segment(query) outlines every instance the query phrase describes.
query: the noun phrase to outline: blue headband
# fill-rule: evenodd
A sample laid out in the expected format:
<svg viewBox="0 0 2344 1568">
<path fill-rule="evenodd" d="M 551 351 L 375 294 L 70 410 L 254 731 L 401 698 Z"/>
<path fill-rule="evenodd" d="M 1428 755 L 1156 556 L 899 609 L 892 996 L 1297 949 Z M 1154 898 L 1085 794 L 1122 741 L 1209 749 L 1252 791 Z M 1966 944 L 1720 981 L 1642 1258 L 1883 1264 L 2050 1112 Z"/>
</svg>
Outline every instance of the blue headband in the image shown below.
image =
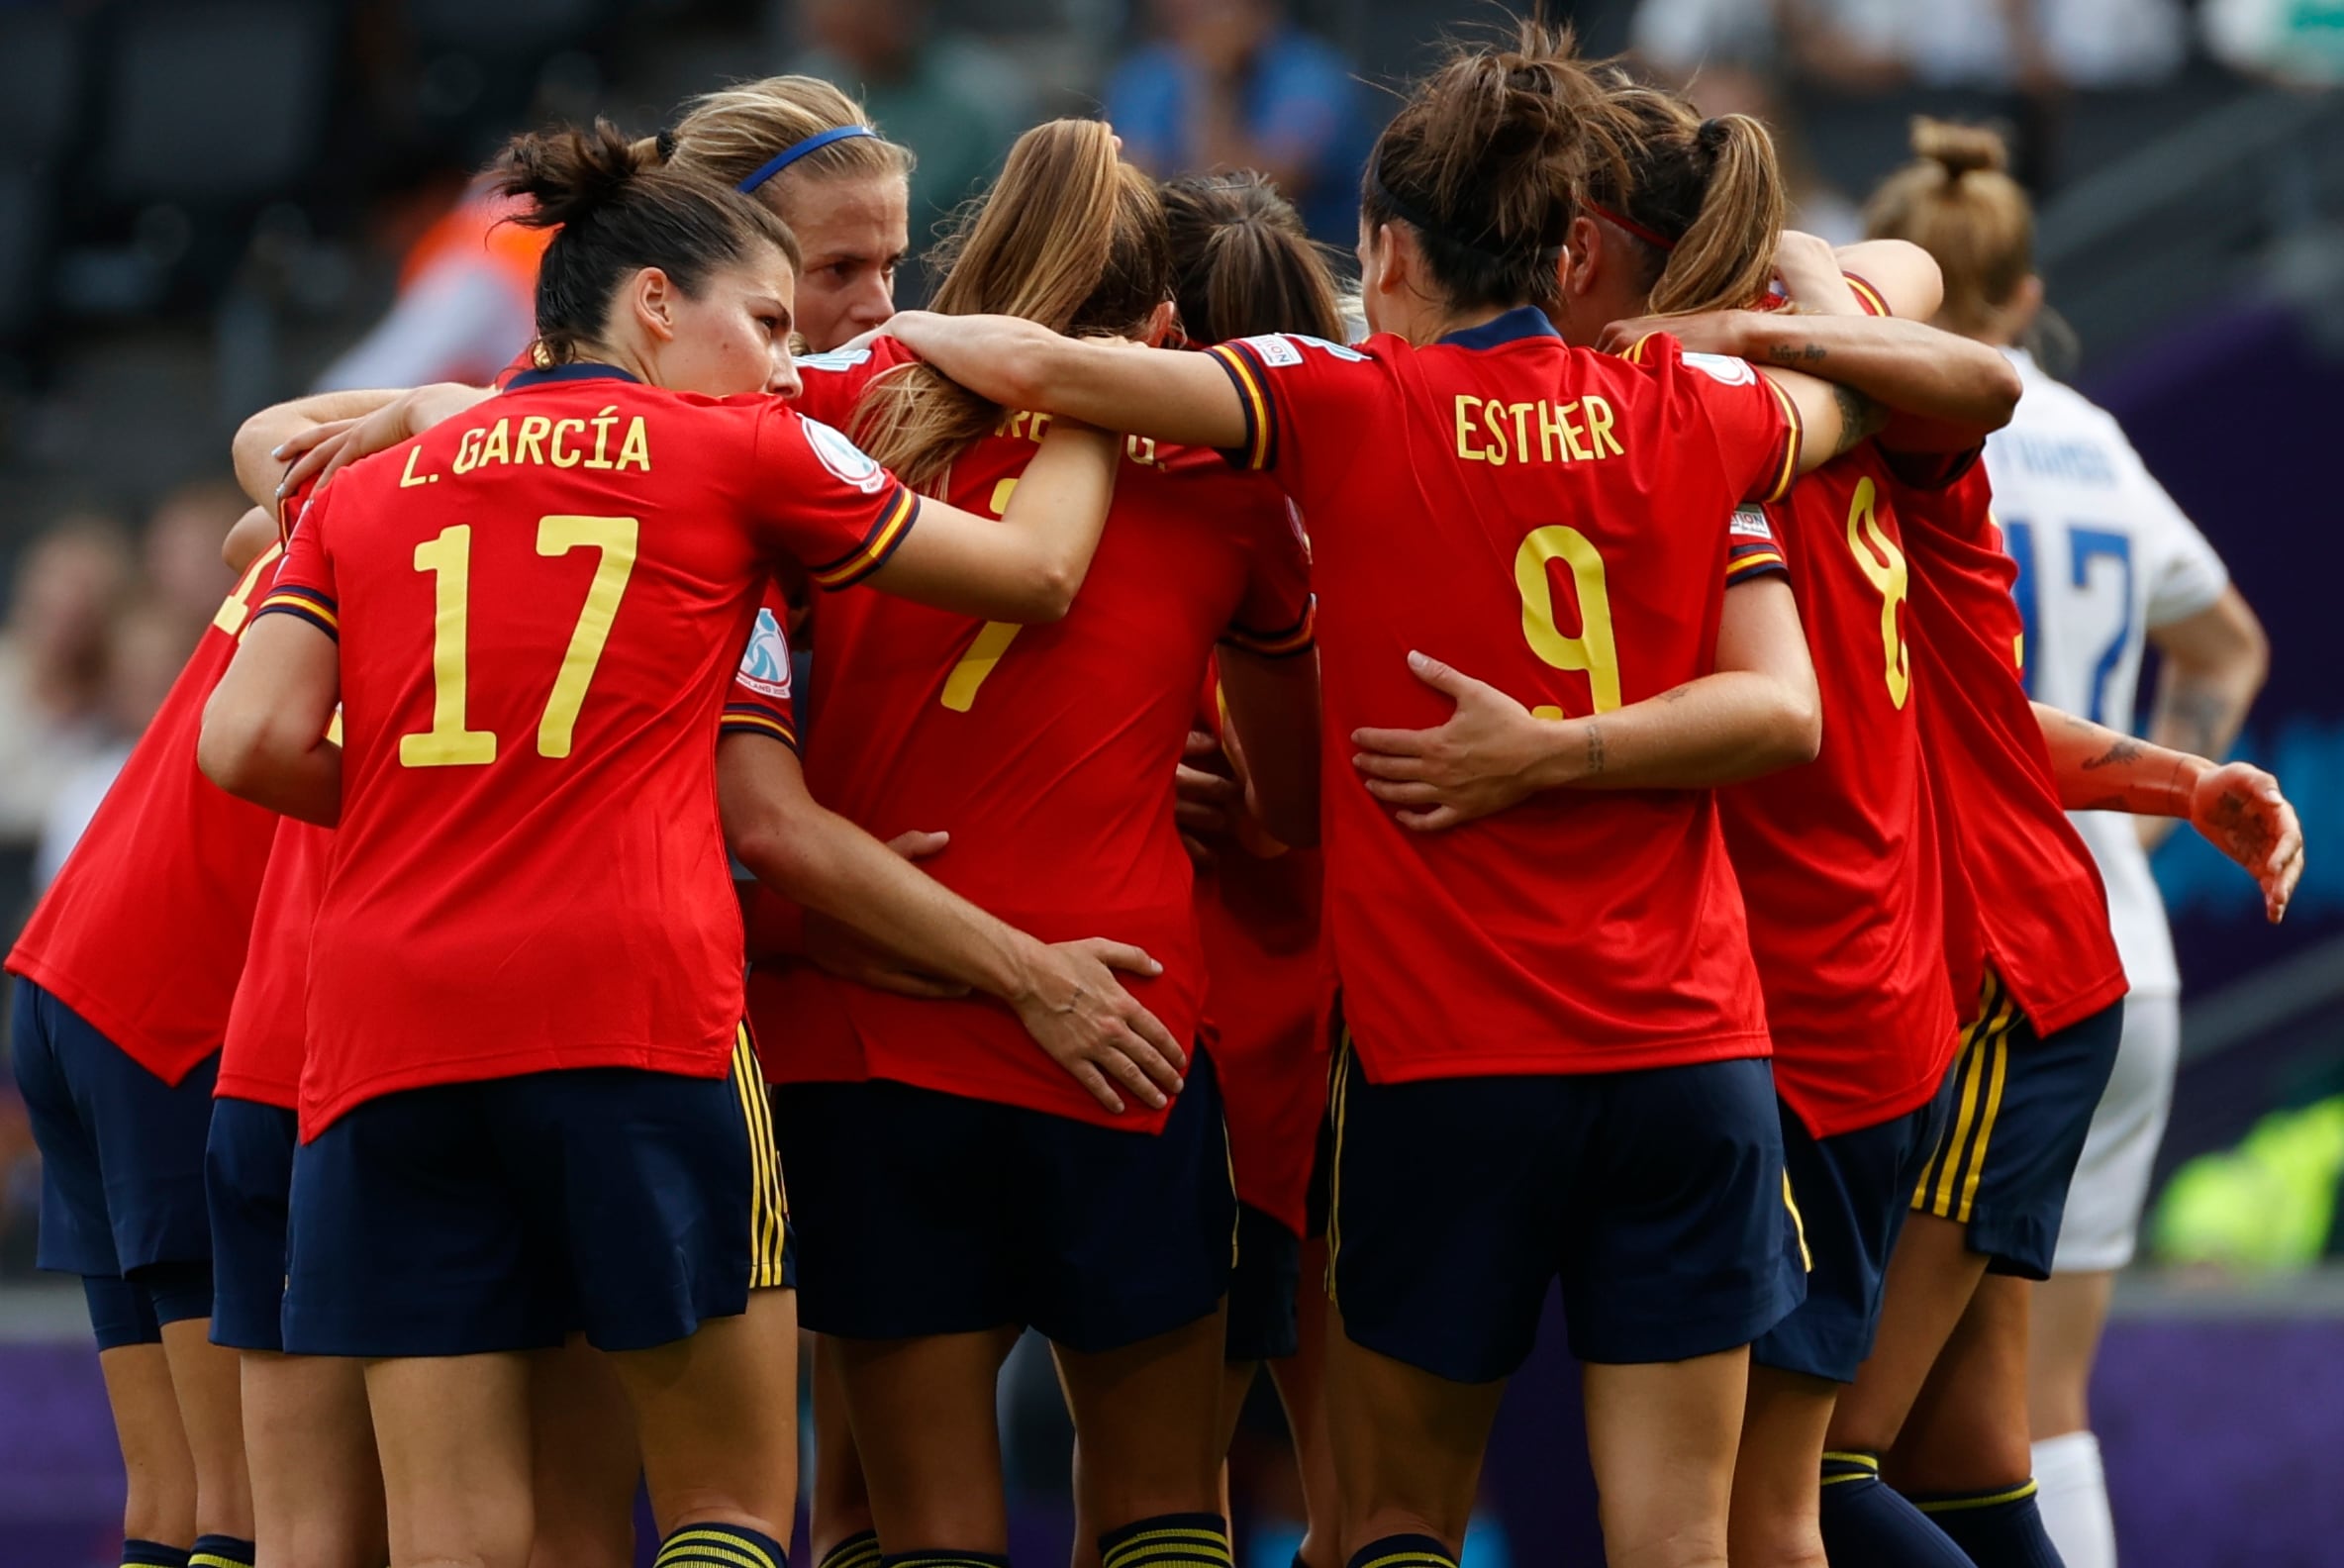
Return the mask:
<svg viewBox="0 0 2344 1568">
<path fill-rule="evenodd" d="M 862 125 L 848 125 L 818 133 L 787 147 L 739 182 L 736 188 L 741 194 L 751 193 L 795 162 L 808 155 L 840 141 L 857 138 L 876 138 L 877 134 L 872 128 Z"/>
</svg>

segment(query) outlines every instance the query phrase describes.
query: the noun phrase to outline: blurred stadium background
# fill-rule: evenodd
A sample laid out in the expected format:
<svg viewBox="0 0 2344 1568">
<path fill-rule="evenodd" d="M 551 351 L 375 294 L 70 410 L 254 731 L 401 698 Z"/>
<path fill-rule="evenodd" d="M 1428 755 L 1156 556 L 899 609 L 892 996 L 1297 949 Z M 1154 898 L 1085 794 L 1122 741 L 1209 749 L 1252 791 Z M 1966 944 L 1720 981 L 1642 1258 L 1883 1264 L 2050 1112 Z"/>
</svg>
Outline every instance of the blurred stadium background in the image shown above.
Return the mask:
<svg viewBox="0 0 2344 1568">
<path fill-rule="evenodd" d="M 1160 172 L 1215 158 L 1273 122 L 1317 151 L 1284 173 L 1321 238 L 1347 247 L 1358 163 L 1388 100 L 1445 29 L 1503 24 L 1499 5 L 1300 0 L 0 0 L 0 910 L 12 928 L 76 833 L 226 587 L 215 544 L 241 506 L 226 478 L 227 437 L 251 408 L 313 387 L 493 368 L 527 338 L 527 298 L 462 201 L 469 172 L 518 125 L 602 112 L 646 135 L 681 98 L 730 78 L 810 69 L 863 95 L 883 129 L 919 151 L 914 238 L 984 178 L 1018 129 L 1048 114 L 1105 112 Z M 1593 52 L 1632 49 L 1714 111 L 1750 109 L 1772 122 L 1794 172 L 1802 226 L 1846 239 L 1865 191 L 1899 160 L 1913 112 L 2001 122 L 2042 206 L 2039 260 L 2064 327 L 2046 346 L 2053 365 L 2118 414 L 2155 471 L 2215 542 L 2272 634 L 2274 673 L 2240 748 L 2280 773 L 2303 813 L 2310 867 L 2288 928 L 2265 930 L 2249 884 L 2185 834 L 2159 854 L 2186 974 L 2185 1067 L 2160 1180 L 2187 1166 L 2185 1201 L 2162 1209 L 2151 1262 L 2126 1283 L 2095 1395 L 2126 1563 L 2148 1568 L 2344 1563 L 2344 749 L 2334 595 L 2344 576 L 2344 509 L 2331 468 L 2344 426 L 2344 0 L 1591 0 L 1563 6 Z M 79 1296 L 32 1274 L 38 1163 L 11 1088 L 0 1085 L 0 1565 L 110 1562 L 121 1482 Z M 1599 1559 L 1566 1359 L 1552 1335 L 1508 1402 L 1468 1565 Z M 1043 1360 L 1004 1388 L 1021 1488 L 1020 1555 L 1044 1562 L 1063 1551 L 1066 1430 Z M 1294 1543 L 1292 1484 L 1271 1405 L 1238 1452 L 1234 1495 L 1245 1561 L 1283 1565 Z M 417 327 L 453 318 L 472 324 L 463 343 Z"/>
</svg>

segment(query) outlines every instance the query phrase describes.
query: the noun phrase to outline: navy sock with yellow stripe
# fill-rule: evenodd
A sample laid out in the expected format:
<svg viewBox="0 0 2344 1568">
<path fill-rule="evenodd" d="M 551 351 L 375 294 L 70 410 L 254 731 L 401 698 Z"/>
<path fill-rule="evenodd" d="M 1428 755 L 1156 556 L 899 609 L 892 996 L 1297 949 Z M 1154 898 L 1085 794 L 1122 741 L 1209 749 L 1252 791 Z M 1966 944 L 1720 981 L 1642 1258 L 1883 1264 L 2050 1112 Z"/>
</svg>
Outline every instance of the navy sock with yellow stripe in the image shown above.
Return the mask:
<svg viewBox="0 0 2344 1568">
<path fill-rule="evenodd" d="M 684 1523 L 665 1537 L 654 1561 L 654 1568 L 788 1568 L 786 1549 L 770 1536 L 743 1526 L 720 1523 Z"/>
<path fill-rule="evenodd" d="M 864 1530 L 841 1539 L 822 1555 L 816 1568 L 881 1568 L 882 1556 L 875 1530 Z"/>
<path fill-rule="evenodd" d="M 1427 1535 L 1402 1534 L 1379 1538 L 1362 1547 L 1350 1558 L 1347 1568 L 1457 1568 L 1457 1559 L 1440 1540 Z"/>
<path fill-rule="evenodd" d="M 1231 1568 L 1231 1556 L 1225 1520 L 1215 1513 L 1187 1513 L 1156 1516 L 1131 1522 L 1098 1536 L 1101 1568 Z"/>
<path fill-rule="evenodd" d="M 885 1568 L 1010 1568 L 1010 1558 L 1005 1554 L 938 1549 L 931 1549 L 902 1554 L 887 1554 L 880 1560 Z"/>
<path fill-rule="evenodd" d="M 1918 1509 L 1963 1549 L 1977 1568 L 2064 1568 L 2063 1560 L 2042 1521 L 2036 1495 L 2037 1485 L 2031 1478 L 2016 1487 L 1972 1493 L 1915 1495 L 1912 1500 Z"/>
<path fill-rule="evenodd" d="M 1881 1481 L 1878 1455 L 1855 1452 L 1828 1452 L 1822 1462 L 1819 1522 L 1826 1555 L 1833 1568 L 1975 1568 L 1968 1555 L 1909 1501 Z"/>
<path fill-rule="evenodd" d="M 122 1568 L 187 1568 L 189 1552 L 185 1549 L 145 1539 L 127 1538 L 123 1543 L 121 1559 Z"/>
<path fill-rule="evenodd" d="M 222 1534 L 206 1534 L 198 1537 L 186 1559 L 188 1568 L 252 1568 L 255 1553 L 254 1542 Z"/>
</svg>

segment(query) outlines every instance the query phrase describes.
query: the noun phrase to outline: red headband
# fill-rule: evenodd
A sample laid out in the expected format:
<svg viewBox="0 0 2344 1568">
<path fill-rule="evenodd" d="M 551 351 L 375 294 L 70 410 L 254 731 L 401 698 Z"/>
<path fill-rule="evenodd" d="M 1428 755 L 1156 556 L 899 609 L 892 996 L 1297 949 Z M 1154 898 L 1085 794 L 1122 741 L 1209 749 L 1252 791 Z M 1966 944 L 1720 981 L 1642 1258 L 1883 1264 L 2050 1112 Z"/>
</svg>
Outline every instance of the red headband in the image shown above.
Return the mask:
<svg viewBox="0 0 2344 1568">
<path fill-rule="evenodd" d="M 1674 250 L 1678 242 L 1667 238 L 1621 214 L 1593 201 L 1586 201 L 1582 204 L 1593 214 L 1640 240 L 1666 252 Z"/>
</svg>

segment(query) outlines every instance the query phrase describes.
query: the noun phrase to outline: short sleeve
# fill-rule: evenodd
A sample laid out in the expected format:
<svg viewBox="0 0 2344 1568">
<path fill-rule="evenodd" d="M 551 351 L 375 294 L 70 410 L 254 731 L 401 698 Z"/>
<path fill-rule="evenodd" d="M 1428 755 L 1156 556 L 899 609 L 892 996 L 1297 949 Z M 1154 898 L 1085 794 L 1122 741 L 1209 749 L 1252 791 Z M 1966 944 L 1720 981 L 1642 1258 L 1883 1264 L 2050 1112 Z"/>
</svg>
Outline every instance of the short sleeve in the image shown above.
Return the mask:
<svg viewBox="0 0 2344 1568">
<path fill-rule="evenodd" d="M 330 486 L 300 513 L 271 587 L 254 613 L 255 617 L 278 614 L 295 616 L 339 641 L 339 608 L 330 547 L 331 520 L 334 504 L 341 492 Z"/>
<path fill-rule="evenodd" d="M 1355 443 L 1387 388 L 1369 353 L 1306 335 L 1279 334 L 1236 340 L 1208 349 L 1228 375 L 1244 409 L 1246 435 L 1242 445 L 1222 453 L 1232 464 L 1249 471 L 1276 472 L 1289 495 L 1299 492 L 1301 451 L 1314 441 L 1314 431 L 1327 431 L 1326 441 Z"/>
<path fill-rule="evenodd" d="M 1315 599 L 1311 591 L 1309 546 L 1300 512 L 1284 496 L 1268 490 L 1254 534 L 1256 538 L 1244 595 L 1221 640 L 1233 648 L 1264 657 L 1288 657 L 1305 653 L 1315 645 Z"/>
<path fill-rule="evenodd" d="M 772 499 L 761 515 L 773 541 L 804 565 L 813 583 L 834 591 L 860 581 L 883 565 L 916 524 L 920 502 L 916 495 L 836 430 L 776 403 L 758 420 L 752 496 Z"/>
<path fill-rule="evenodd" d="M 1781 543 L 1782 533 L 1762 506 L 1745 504 L 1730 515 L 1727 527 L 1728 548 L 1725 575 L 1726 586 L 1732 587 L 1770 575 L 1788 575 L 1787 559 Z"/>
<path fill-rule="evenodd" d="M 777 586 L 768 585 L 722 713 L 719 732 L 725 735 L 745 734 L 778 740 L 795 751 L 799 749 L 790 648 L 786 631 L 787 605 Z"/>
<path fill-rule="evenodd" d="M 2126 503 L 2142 539 L 2153 541 L 2154 554 L 2150 562 L 2145 624 L 2149 630 L 2169 626 L 2207 610 L 2220 599 L 2229 582 L 2228 570 L 2211 545 L 2139 459 L 2128 451 L 2133 472 Z"/>
<path fill-rule="evenodd" d="M 1639 340 L 1622 354 L 1632 364 L 1662 372 L 1674 363 L 1676 384 L 1699 401 L 1706 412 L 1727 473 L 1744 501 L 1771 502 L 1784 498 L 1798 474 L 1804 429 L 1794 403 L 1782 389 L 1741 358 L 1685 351 L 1675 338 L 1654 333 Z"/>
</svg>

